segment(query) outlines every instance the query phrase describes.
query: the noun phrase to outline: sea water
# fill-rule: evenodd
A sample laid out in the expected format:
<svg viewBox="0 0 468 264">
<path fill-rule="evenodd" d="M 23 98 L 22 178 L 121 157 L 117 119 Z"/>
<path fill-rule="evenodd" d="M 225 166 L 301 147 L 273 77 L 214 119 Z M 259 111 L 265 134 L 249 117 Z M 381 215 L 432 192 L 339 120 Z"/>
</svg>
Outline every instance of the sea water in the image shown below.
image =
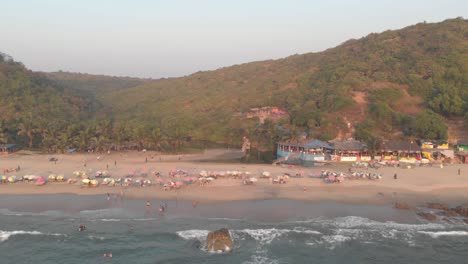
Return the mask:
<svg viewBox="0 0 468 264">
<path fill-rule="evenodd" d="M 146 201 L 112 199 L 108 201 L 102 196 L 48 195 L 29 196 L 0 196 L 0 263 L 207 263 L 403 263 L 468 263 L 468 225 L 461 222 L 455 224 L 423 222 L 412 211 L 397 210 L 388 206 L 350 205 L 324 202 L 318 203 L 284 200 L 272 200 L 213 203 L 200 203 L 195 206 L 189 201 L 165 201 L 151 200 L 151 207 L 146 207 Z M 234 242 L 234 247 L 229 253 L 213 253 L 205 249 L 206 237 L 209 231 L 228 227 Z M 164 215 L 159 213 L 159 205 L 167 205 Z M 86 225 L 86 231 L 78 231 L 79 225 Z M 102 256 L 112 252 L 112 258 Z"/>
</svg>

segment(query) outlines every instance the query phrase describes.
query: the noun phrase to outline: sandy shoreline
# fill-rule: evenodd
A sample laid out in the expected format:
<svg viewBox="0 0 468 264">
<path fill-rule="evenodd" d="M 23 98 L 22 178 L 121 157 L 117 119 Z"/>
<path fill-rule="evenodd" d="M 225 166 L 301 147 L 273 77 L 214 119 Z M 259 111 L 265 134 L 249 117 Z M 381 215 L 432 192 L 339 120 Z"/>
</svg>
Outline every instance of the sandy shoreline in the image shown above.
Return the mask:
<svg viewBox="0 0 468 264">
<path fill-rule="evenodd" d="M 339 184 L 327 184 L 321 179 L 306 177 L 318 173 L 324 169 L 335 171 L 346 171 L 350 164 L 340 164 L 309 168 L 260 164 L 221 163 L 207 162 L 202 160 L 214 160 L 219 155 L 226 155 L 216 150 L 201 154 L 187 155 L 162 155 L 150 152 L 128 152 L 105 154 L 79 154 L 44 155 L 22 152 L 0 157 L 0 169 L 22 168 L 19 172 L 12 172 L 5 174 L 21 176 L 33 174 L 47 177 L 51 173 L 64 174 L 66 178 L 74 178 L 72 172 L 78 170 L 87 170 L 92 176 L 95 171 L 108 169 L 113 177 L 123 177 L 130 171 L 146 170 L 150 172 L 157 171 L 166 178 L 170 170 L 181 169 L 190 171 L 195 175 L 202 170 L 213 171 L 228 171 L 233 170 L 250 172 L 252 176 L 258 176 L 264 171 L 268 171 L 274 176 L 286 173 L 293 175 L 299 172 L 307 176 L 299 178 L 292 178 L 285 184 L 272 184 L 268 179 L 261 179 L 253 185 L 243 185 L 240 179 L 218 179 L 203 187 L 196 184 L 187 185 L 178 190 L 164 191 L 161 186 L 135 187 L 126 187 L 123 194 L 128 198 L 142 199 L 193 200 L 208 202 L 243 200 L 284 199 L 315 201 L 328 201 L 357 204 L 392 204 L 398 201 L 415 205 L 427 202 L 438 202 L 467 205 L 468 201 L 468 166 L 459 164 L 442 167 L 425 167 L 408 169 L 388 167 L 384 167 L 377 170 L 369 169 L 369 172 L 383 174 L 383 180 L 347 180 Z M 67 193 L 83 195 L 91 195 L 120 193 L 121 187 L 98 186 L 93 188 L 84 187 L 77 184 L 57 183 L 53 182 L 40 187 L 30 183 L 0 184 L 0 195 L 29 194 L 54 194 Z M 51 156 L 58 158 L 56 163 L 48 161 Z M 151 175 L 147 177 L 154 182 L 155 177 Z M 397 172 L 398 180 L 392 179 Z M 457 175 L 460 168 L 461 175 Z M 356 168 L 357 171 L 366 171 Z"/>
</svg>

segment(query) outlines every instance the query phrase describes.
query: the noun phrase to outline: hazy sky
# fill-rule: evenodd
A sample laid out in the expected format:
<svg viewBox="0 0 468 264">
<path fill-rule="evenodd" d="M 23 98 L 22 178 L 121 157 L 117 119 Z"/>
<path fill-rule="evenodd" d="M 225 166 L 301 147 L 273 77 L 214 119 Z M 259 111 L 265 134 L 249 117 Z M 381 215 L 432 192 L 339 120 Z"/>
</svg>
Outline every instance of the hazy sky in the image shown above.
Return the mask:
<svg viewBox="0 0 468 264">
<path fill-rule="evenodd" d="M 373 32 L 381 32 L 387 29 L 397 29 L 423 21 L 436 22 L 460 16 L 468 19 L 468 0 L 321 0 L 225 0 L 74 0 L 0 0 L 0 51 L 10 55 L 30 68 L 39 71 L 66 71 L 123 76 L 152 77 L 169 77 L 185 75 L 201 70 L 208 70 L 251 61 L 280 58 L 298 53 L 317 52 L 337 45 L 351 38 L 359 38 Z"/>
</svg>

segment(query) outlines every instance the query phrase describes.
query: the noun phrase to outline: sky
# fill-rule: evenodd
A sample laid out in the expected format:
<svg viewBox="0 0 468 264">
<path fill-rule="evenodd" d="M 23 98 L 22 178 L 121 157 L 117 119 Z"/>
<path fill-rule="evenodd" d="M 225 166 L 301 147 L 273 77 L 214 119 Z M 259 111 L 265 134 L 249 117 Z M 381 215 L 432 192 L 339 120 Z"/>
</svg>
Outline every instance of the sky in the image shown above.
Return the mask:
<svg viewBox="0 0 468 264">
<path fill-rule="evenodd" d="M 449 18 L 462 17 L 468 20 L 468 1 L 464 0 L 285 0 L 77 0 L 0 0 L 0 52 L 6 53 L 35 71 L 63 71 L 122 76 L 153 78 L 184 76 L 198 71 L 209 70 L 253 61 L 282 58 L 290 55 L 321 51 L 338 45 L 352 38 L 358 39 L 372 33 L 382 32 L 388 29 L 398 29 L 421 22 L 439 22 Z"/>
</svg>

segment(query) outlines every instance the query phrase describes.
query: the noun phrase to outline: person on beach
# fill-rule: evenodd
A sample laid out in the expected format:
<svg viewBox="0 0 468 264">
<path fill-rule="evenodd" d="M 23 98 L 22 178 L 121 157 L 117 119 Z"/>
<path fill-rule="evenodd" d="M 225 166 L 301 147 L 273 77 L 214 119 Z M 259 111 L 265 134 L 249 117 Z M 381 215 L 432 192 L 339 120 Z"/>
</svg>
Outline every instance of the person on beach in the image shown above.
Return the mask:
<svg viewBox="0 0 468 264">
<path fill-rule="evenodd" d="M 114 162 L 115 167 L 117 164 L 116 159 Z"/>
<path fill-rule="evenodd" d="M 17 170 L 18 171 L 20 171 L 20 165 L 18 165 Z M 459 171 L 459 176 L 460 174 L 460 169 Z"/>
<path fill-rule="evenodd" d="M 82 224 L 80 225 L 78 230 L 81 232 L 85 230 L 86 230 L 86 229 L 85 225 Z"/>
<path fill-rule="evenodd" d="M 146 164 L 148 162 L 148 158 L 146 156 L 145 161 Z"/>
<path fill-rule="evenodd" d="M 146 207 L 149 208 L 150 208 L 151 205 L 148 199 L 146 202 Z"/>
<path fill-rule="evenodd" d="M 458 171 L 458 175 L 461 175 L 461 169 L 459 167 Z"/>
<path fill-rule="evenodd" d="M 165 206 L 163 205 L 161 205 L 159 209 L 159 214 L 162 215 L 164 214 L 165 210 Z"/>
<path fill-rule="evenodd" d="M 192 203 L 192 207 L 195 208 L 197 207 L 198 201 L 194 200 Z"/>
<path fill-rule="evenodd" d="M 110 200 L 110 195 L 111 194 L 107 193 L 107 198 L 106 198 L 109 203 Z"/>
<path fill-rule="evenodd" d="M 109 165 L 107 163 L 106 165 L 106 169 L 108 170 L 109 169 Z"/>
<path fill-rule="evenodd" d="M 396 181 L 397 177 L 397 173 L 394 174 L 394 178 Z"/>
</svg>

